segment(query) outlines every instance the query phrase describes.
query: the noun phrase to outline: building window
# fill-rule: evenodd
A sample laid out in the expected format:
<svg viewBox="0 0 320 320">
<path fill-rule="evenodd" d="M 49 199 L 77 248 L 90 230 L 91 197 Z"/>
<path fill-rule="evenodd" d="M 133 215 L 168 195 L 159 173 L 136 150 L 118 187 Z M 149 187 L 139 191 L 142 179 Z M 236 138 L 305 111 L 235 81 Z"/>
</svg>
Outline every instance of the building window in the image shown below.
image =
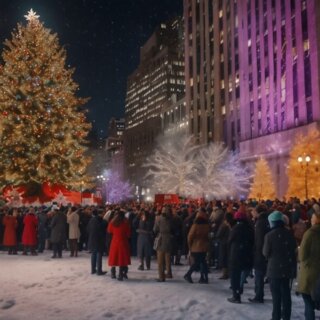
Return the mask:
<svg viewBox="0 0 320 320">
<path fill-rule="evenodd" d="M 294 63 L 293 68 L 293 101 L 295 105 L 298 101 L 298 88 L 297 71 L 297 63 Z"/>
<path fill-rule="evenodd" d="M 311 99 L 310 101 L 309 99 L 306 103 L 307 113 L 307 122 L 310 123 L 313 121 L 312 103 Z"/>
<path fill-rule="evenodd" d="M 309 54 L 305 54 L 304 63 L 304 69 L 305 73 L 304 77 L 305 89 L 305 95 L 306 97 L 310 97 L 312 95 L 312 91 L 311 74 L 310 57 L 310 55 Z"/>
<path fill-rule="evenodd" d="M 301 14 L 302 28 L 303 40 L 309 39 L 308 38 L 308 26 L 307 15 L 307 11 L 308 10 L 304 9 Z"/>
</svg>

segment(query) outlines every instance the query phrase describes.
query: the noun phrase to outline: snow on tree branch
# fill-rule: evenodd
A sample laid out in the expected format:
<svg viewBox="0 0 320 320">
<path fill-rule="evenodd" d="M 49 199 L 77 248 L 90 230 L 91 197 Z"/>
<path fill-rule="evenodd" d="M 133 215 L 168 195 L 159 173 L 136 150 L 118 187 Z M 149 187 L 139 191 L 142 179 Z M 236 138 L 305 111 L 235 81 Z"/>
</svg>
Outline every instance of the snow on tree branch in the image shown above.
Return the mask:
<svg viewBox="0 0 320 320">
<path fill-rule="evenodd" d="M 195 146 L 193 143 L 193 137 L 175 133 L 175 135 L 170 134 L 165 135 L 158 140 L 157 146 L 153 154 L 144 166 L 149 168 L 146 178 L 150 186 L 158 193 L 176 193 L 181 196 L 204 197 L 208 199 L 224 199 L 230 197 L 237 197 L 242 193 L 246 194 L 248 190 L 250 176 L 247 171 L 240 163 L 238 156 L 229 151 L 222 143 L 213 143 L 205 147 Z"/>
</svg>

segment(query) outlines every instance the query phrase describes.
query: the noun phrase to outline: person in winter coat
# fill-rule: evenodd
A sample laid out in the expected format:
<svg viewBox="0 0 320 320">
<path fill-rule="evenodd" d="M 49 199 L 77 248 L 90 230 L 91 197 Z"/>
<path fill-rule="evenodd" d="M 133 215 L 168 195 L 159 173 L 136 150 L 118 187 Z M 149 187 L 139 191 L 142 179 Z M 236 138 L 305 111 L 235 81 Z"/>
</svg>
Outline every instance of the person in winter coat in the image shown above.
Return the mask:
<svg viewBox="0 0 320 320">
<path fill-rule="evenodd" d="M 171 254 L 173 246 L 172 242 L 173 240 L 173 227 L 172 216 L 171 211 L 169 207 L 163 207 L 160 216 L 157 216 L 153 231 L 156 236 L 155 241 L 154 248 L 157 252 L 158 272 L 158 276 L 157 282 L 163 282 L 167 279 L 172 279 L 171 260 Z"/>
<path fill-rule="evenodd" d="M 93 210 L 92 217 L 89 222 L 87 226 L 88 240 L 88 248 L 91 252 L 91 274 L 103 275 L 107 272 L 102 271 L 102 258 L 105 247 L 105 238 L 106 228 L 107 222 L 103 218 L 103 210 L 99 211 L 97 210 Z"/>
<path fill-rule="evenodd" d="M 316 303 L 320 304 L 320 296 L 318 301 L 316 301 L 315 293 L 317 281 L 319 285 L 320 277 L 320 207 L 319 210 L 315 211 L 312 216 L 311 221 L 312 227 L 304 234 L 300 248 L 299 253 L 300 268 L 298 280 L 298 290 L 302 295 L 304 301 L 305 307 L 305 320 L 315 320 L 315 311 Z"/>
<path fill-rule="evenodd" d="M 230 278 L 229 277 L 228 268 L 228 242 L 229 236 L 231 229 L 232 224 L 233 226 L 233 217 L 232 213 L 227 212 L 224 214 L 224 218 L 217 231 L 216 238 L 219 243 L 218 265 L 218 269 L 222 269 L 222 274 L 220 278 L 218 278 L 222 280 Z"/>
<path fill-rule="evenodd" d="M 188 239 L 188 235 L 194 220 L 196 215 L 194 206 L 189 206 L 187 210 L 187 214 L 188 214 L 183 221 L 182 228 L 182 240 L 183 244 L 182 249 L 182 254 L 184 254 L 187 259 L 188 253 L 189 255 Z"/>
<path fill-rule="evenodd" d="M 14 210 L 17 210 L 15 209 L 11 209 L 3 218 L 2 223 L 4 227 L 4 229 L 3 246 L 7 248 L 8 249 L 8 253 L 9 255 L 13 254 L 17 254 L 17 237 L 16 233 L 17 225 L 18 225 L 16 217 L 14 214 Z"/>
<path fill-rule="evenodd" d="M 145 210 L 141 210 L 139 215 L 136 219 L 136 223 L 138 224 L 137 231 L 138 234 L 137 247 L 138 258 L 140 259 L 140 264 L 137 270 L 144 270 L 144 261 L 146 262 L 146 266 L 147 270 L 150 270 L 151 259 L 152 253 L 153 247 L 152 249 L 153 239 L 153 231 L 154 221 L 151 216 L 149 212 Z"/>
<path fill-rule="evenodd" d="M 208 217 L 205 209 L 201 209 L 197 214 L 188 236 L 188 242 L 190 250 L 191 255 L 193 259 L 193 263 L 190 267 L 188 271 L 184 276 L 184 279 L 190 283 L 193 283 L 192 276 L 193 271 L 200 269 L 201 275 L 199 283 L 208 283 L 208 267 L 206 259 L 206 255 L 208 251 L 209 247 L 209 238 L 210 226 Z"/>
<path fill-rule="evenodd" d="M 37 241 L 37 232 L 38 220 L 36 216 L 32 207 L 30 207 L 29 211 L 23 220 L 23 225 L 24 225 L 22 237 L 22 243 L 24 247 L 23 251 L 23 255 L 27 255 L 28 250 L 30 249 L 32 255 L 37 255 L 36 249 Z"/>
<path fill-rule="evenodd" d="M 255 228 L 254 256 L 255 283 L 255 294 L 254 298 L 249 298 L 249 301 L 253 303 L 264 303 L 264 279 L 266 274 L 267 262 L 266 258 L 263 255 L 263 248 L 265 235 L 270 231 L 270 228 L 268 220 L 268 214 L 267 207 L 261 204 L 257 206 L 257 207 L 253 212 L 254 218 L 256 219 Z"/>
<path fill-rule="evenodd" d="M 292 233 L 285 227 L 282 213 L 278 211 L 275 211 L 269 215 L 268 219 L 271 229 L 271 231 L 266 234 L 263 249 L 263 254 L 267 260 L 267 276 L 269 281 L 273 305 L 272 320 L 289 320 L 291 316 L 291 281 L 296 275 L 296 242 Z"/>
<path fill-rule="evenodd" d="M 67 213 L 67 222 L 69 226 L 69 241 L 70 253 L 70 257 L 77 257 L 78 255 L 78 241 L 80 237 L 79 219 L 80 219 L 79 215 L 76 208 L 72 207 L 71 209 L 70 207 Z"/>
<path fill-rule="evenodd" d="M 241 288 L 241 273 L 252 268 L 253 262 L 254 231 L 249 224 L 246 213 L 241 211 L 235 212 L 234 218 L 237 222 L 231 230 L 228 241 L 229 253 L 229 268 L 231 283 L 231 287 L 233 292 L 233 296 L 227 300 L 230 302 L 233 303 L 241 303 L 241 295 L 243 292 L 243 288 Z"/>
<path fill-rule="evenodd" d="M 108 261 L 109 266 L 111 266 L 111 277 L 116 279 L 116 266 L 119 266 L 119 271 L 118 280 L 121 281 L 127 278 L 128 267 L 131 263 L 130 250 L 129 241 L 131 234 L 131 230 L 129 222 L 125 217 L 125 212 L 122 210 L 117 210 L 115 216 L 112 220 L 108 225 L 108 231 L 112 236 L 109 254 Z"/>
<path fill-rule="evenodd" d="M 38 252 L 41 253 L 43 252 L 45 248 L 45 244 L 48 232 L 48 218 L 46 210 L 43 208 L 38 214 Z"/>
<path fill-rule="evenodd" d="M 62 258 L 62 250 L 63 244 L 66 240 L 66 235 L 67 219 L 65 214 L 55 205 L 52 208 L 54 212 L 50 225 L 51 232 L 50 239 L 50 240 L 52 244 L 53 254 L 52 258 Z"/>
<path fill-rule="evenodd" d="M 181 259 L 183 243 L 183 238 L 182 234 L 183 222 L 181 217 L 179 216 L 177 208 L 173 207 L 172 209 L 173 221 L 173 237 L 174 235 L 173 243 L 172 260 L 172 264 L 173 264 L 177 266 L 181 266 L 182 264 L 180 261 Z"/>
</svg>

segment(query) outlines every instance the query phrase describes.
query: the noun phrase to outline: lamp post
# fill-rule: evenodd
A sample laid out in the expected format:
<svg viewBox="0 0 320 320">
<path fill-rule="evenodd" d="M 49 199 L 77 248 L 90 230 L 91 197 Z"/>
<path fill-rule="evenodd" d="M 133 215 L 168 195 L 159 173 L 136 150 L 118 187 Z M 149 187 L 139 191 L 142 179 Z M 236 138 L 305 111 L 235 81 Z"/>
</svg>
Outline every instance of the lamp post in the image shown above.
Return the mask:
<svg viewBox="0 0 320 320">
<path fill-rule="evenodd" d="M 306 201 L 308 198 L 308 170 L 309 162 L 311 161 L 311 157 L 308 155 L 304 156 L 299 156 L 297 160 L 301 164 L 301 168 L 304 168 L 305 168 L 305 191 Z M 305 163 L 305 167 L 304 167 L 304 163 Z"/>
</svg>

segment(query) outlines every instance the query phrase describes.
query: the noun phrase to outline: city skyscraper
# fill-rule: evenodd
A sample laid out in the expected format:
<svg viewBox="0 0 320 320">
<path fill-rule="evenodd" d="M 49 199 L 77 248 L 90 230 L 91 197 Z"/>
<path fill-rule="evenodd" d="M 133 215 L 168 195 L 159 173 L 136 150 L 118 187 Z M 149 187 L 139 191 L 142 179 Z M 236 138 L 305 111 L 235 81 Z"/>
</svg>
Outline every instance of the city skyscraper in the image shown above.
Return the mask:
<svg viewBox="0 0 320 320">
<path fill-rule="evenodd" d="M 161 114 L 170 101 L 176 101 L 181 99 L 185 94 L 184 66 L 183 29 L 181 18 L 177 18 L 166 23 L 161 24 L 148 40 L 141 48 L 140 53 L 140 63 L 136 70 L 130 75 L 128 79 L 125 112 L 126 128 L 125 133 L 125 154 L 127 173 L 128 178 L 134 183 L 141 186 L 143 180 L 144 172 L 142 165 L 150 154 L 155 145 L 155 140 L 162 130 L 162 123 Z"/>
<path fill-rule="evenodd" d="M 278 196 L 284 195 L 286 190 L 286 170 L 288 155 L 296 134 L 317 126 L 320 116 L 319 96 L 320 2 L 316 0 L 228 0 L 224 1 L 200 0 L 184 0 L 184 14 L 185 22 L 186 104 L 190 119 L 190 132 L 196 136 L 199 143 L 206 143 L 210 141 L 224 141 L 231 149 L 240 151 L 240 156 L 245 163 L 250 166 L 261 156 L 265 157 L 270 164 L 277 187 Z"/>
</svg>

